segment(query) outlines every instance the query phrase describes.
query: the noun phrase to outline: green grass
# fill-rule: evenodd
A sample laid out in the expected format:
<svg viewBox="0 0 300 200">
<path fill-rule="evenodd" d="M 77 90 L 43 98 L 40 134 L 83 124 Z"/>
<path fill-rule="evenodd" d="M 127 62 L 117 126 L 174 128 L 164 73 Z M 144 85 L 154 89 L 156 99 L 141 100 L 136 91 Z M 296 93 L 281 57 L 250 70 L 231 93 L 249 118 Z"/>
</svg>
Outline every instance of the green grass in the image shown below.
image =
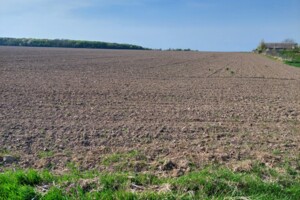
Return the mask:
<svg viewBox="0 0 300 200">
<path fill-rule="evenodd" d="M 46 171 L 24 170 L 11 171 L 11 169 L 0 174 L 0 199 L 39 199 L 43 200 L 76 199 L 172 199 L 223 199 L 227 198 L 232 199 L 244 198 L 255 199 L 300 199 L 300 176 L 298 171 L 287 166 L 285 172 L 280 172 L 257 164 L 250 172 L 234 172 L 226 168 L 220 167 L 208 167 L 202 170 L 193 172 L 176 178 L 161 178 L 154 175 L 138 173 L 139 174 L 121 172 L 115 173 L 102 173 L 95 171 L 89 171 L 81 172 L 74 166 L 71 167 L 70 172 L 59 176 Z M 44 185 L 49 185 L 49 189 L 43 193 L 37 189 Z M 163 188 L 166 188 L 166 184 L 168 186 L 165 192 L 157 192 Z M 132 189 L 137 189 L 133 193 Z"/>
<path fill-rule="evenodd" d="M 300 61 L 285 61 L 284 63 L 288 65 L 290 65 L 296 67 L 300 67 Z"/>
<path fill-rule="evenodd" d="M 297 67 L 300 67 L 300 53 L 299 49 L 294 49 L 296 50 L 285 50 L 280 52 L 280 56 L 285 59 L 287 59 L 283 62 L 286 64 Z"/>
<path fill-rule="evenodd" d="M 276 57 L 278 57 L 282 58 L 284 63 L 288 65 L 296 67 L 300 67 L 300 52 L 299 48 L 295 48 L 297 49 L 289 50 L 281 50 L 281 51 L 277 53 Z M 269 58 L 275 60 L 277 60 L 278 59 L 270 55 L 265 55 Z"/>
</svg>

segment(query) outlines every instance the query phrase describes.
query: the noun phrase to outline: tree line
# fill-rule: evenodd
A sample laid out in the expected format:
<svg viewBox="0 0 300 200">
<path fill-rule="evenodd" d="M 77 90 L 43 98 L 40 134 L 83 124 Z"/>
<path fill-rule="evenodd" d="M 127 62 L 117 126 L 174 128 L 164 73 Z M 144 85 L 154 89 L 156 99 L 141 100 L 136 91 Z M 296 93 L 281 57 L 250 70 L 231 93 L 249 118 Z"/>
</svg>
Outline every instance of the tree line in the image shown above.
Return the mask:
<svg viewBox="0 0 300 200">
<path fill-rule="evenodd" d="M 37 47 L 54 47 L 75 48 L 83 48 L 104 49 L 121 49 L 142 50 L 150 50 L 147 48 L 145 48 L 141 46 L 129 44 L 112 43 L 96 41 L 71 40 L 65 39 L 44 39 L 22 38 L 8 38 L 0 37 L 0 45 L 3 46 L 16 46 Z"/>
</svg>

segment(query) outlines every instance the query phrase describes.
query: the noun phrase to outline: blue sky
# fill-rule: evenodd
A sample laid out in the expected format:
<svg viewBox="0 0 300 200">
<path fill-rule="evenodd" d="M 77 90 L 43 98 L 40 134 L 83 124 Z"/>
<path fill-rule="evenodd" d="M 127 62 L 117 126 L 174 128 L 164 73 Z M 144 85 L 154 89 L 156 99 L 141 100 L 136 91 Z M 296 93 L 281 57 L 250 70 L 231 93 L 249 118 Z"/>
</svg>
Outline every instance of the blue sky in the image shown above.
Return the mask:
<svg viewBox="0 0 300 200">
<path fill-rule="evenodd" d="M 206 51 L 249 51 L 255 48 L 262 38 L 267 42 L 278 42 L 290 37 L 300 43 L 300 0 L 0 0 L 0 37 L 10 37 L 55 38 L 90 40 L 95 40 L 111 42 L 130 43 L 152 48 L 188 48 Z"/>
</svg>

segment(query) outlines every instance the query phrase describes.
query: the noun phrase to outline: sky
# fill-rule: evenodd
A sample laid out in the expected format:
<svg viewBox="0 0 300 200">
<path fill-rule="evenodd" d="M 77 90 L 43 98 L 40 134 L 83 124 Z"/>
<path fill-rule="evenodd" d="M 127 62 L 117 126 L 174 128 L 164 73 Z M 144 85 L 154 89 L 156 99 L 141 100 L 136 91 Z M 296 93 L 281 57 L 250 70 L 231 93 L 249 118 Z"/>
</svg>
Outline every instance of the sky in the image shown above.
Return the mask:
<svg viewBox="0 0 300 200">
<path fill-rule="evenodd" d="M 300 0 L 0 0 L 0 37 L 8 37 L 62 39 L 72 39 L 126 43 L 135 44 L 150 48 L 188 48 L 203 51 L 252 51 L 262 39 L 267 42 L 279 42 L 290 37 L 300 44 Z"/>
</svg>

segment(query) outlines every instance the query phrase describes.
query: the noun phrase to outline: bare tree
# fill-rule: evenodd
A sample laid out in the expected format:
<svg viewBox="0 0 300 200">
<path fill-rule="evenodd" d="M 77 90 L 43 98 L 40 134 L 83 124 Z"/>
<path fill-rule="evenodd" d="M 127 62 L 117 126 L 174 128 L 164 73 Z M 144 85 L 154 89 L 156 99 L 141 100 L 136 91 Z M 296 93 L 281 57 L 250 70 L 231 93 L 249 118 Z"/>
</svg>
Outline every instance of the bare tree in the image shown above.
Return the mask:
<svg viewBox="0 0 300 200">
<path fill-rule="evenodd" d="M 261 40 L 261 41 L 257 48 L 258 53 L 262 53 L 265 49 L 266 51 L 266 45 L 264 41 L 265 40 Z"/>
<path fill-rule="evenodd" d="M 283 39 L 283 43 L 296 43 L 294 39 L 288 38 L 284 40 Z"/>
</svg>

